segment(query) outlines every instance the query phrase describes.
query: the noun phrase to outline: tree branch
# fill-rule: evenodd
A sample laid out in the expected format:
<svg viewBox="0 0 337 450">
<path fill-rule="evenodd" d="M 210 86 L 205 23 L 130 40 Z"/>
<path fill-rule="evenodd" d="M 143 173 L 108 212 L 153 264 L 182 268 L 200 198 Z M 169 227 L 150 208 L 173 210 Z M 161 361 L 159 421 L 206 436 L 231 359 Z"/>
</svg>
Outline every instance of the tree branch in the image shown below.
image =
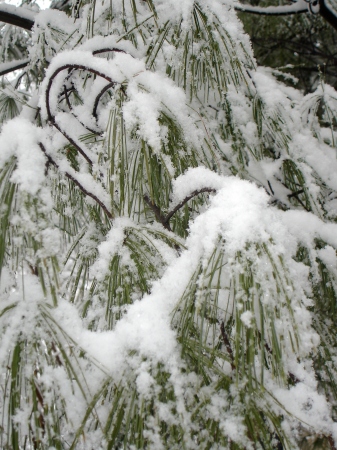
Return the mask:
<svg viewBox="0 0 337 450">
<path fill-rule="evenodd" d="M 246 4 L 235 4 L 235 10 L 241 12 L 245 12 L 253 14 L 264 15 L 289 15 L 308 12 L 315 14 L 319 13 L 327 22 L 337 30 L 337 11 L 335 11 L 328 0 L 314 0 L 306 2 L 305 0 L 297 0 L 292 4 L 280 6 L 273 6 L 265 7 L 253 6 Z"/>
<path fill-rule="evenodd" d="M 170 225 L 169 224 L 165 217 L 163 215 L 159 207 L 154 203 L 153 203 L 147 195 L 144 195 L 144 200 L 150 208 L 154 213 L 157 220 L 159 222 L 163 225 L 163 227 L 170 231 L 171 231 Z"/>
<path fill-rule="evenodd" d="M 225 330 L 224 320 L 223 322 L 222 320 L 220 327 L 221 335 L 226 348 L 227 352 L 229 355 L 231 362 L 231 367 L 233 371 L 235 368 L 234 357 L 232 349 L 230 343 L 229 339 Z"/>
<path fill-rule="evenodd" d="M 319 5 L 320 9 L 319 11 L 321 16 L 332 26 L 336 29 L 337 29 L 337 14 L 333 9 L 330 4 L 331 3 L 326 0 L 319 0 Z"/>
<path fill-rule="evenodd" d="M 246 12 L 253 14 L 264 15 L 290 15 L 299 13 L 308 12 L 308 4 L 303 0 L 299 0 L 289 5 L 275 6 L 261 7 L 257 6 L 253 6 L 246 4 L 235 4 L 235 11 Z"/>
<path fill-rule="evenodd" d="M 0 22 L 2 22 L 17 26 L 25 29 L 31 31 L 34 24 L 34 20 L 35 14 L 34 12 L 27 9 L 21 7 L 17 7 L 4 3 L 0 5 Z"/>
<path fill-rule="evenodd" d="M 25 67 L 29 64 L 30 60 L 30 59 L 26 58 L 28 59 L 15 60 L 8 62 L 7 62 L 0 64 L 0 76 L 6 75 L 6 74 Z"/>
<path fill-rule="evenodd" d="M 66 138 L 79 152 L 86 160 L 92 166 L 92 162 L 83 149 L 60 127 L 56 121 L 54 116 L 51 111 L 49 98 L 50 94 L 51 87 L 54 80 L 59 73 L 65 70 L 71 69 L 82 70 L 88 71 L 105 79 L 111 83 L 113 83 L 112 79 L 106 75 L 94 69 L 87 67 L 83 65 L 73 64 L 66 64 L 56 69 L 49 79 L 46 91 L 46 105 L 48 120 L 52 123 L 54 127 L 58 129 Z"/>
<path fill-rule="evenodd" d="M 93 51 L 92 54 L 94 55 L 103 53 L 112 52 L 127 53 L 124 50 L 116 48 L 101 48 L 103 49 L 98 49 Z"/>
<path fill-rule="evenodd" d="M 173 215 L 187 203 L 191 199 L 197 195 L 206 192 L 216 192 L 216 189 L 206 187 L 199 190 L 194 191 L 188 196 L 184 199 L 170 212 L 165 217 L 162 213 L 159 207 L 154 203 L 153 203 L 147 195 L 144 195 L 144 200 L 153 211 L 157 220 L 163 225 L 163 227 L 171 231 L 171 226 L 170 228 L 169 222 Z"/>
<path fill-rule="evenodd" d="M 88 196 L 94 200 L 103 210 L 108 217 L 112 221 L 113 217 L 111 213 L 106 206 L 98 197 L 87 190 L 77 179 L 67 172 L 63 172 L 67 178 L 74 182 L 85 195 Z M 39 145 L 42 151 L 45 155 L 49 164 L 53 165 L 55 168 L 59 169 L 58 165 L 47 152 L 43 144 L 39 142 Z"/>
<path fill-rule="evenodd" d="M 95 100 L 92 114 L 96 120 L 97 122 L 97 110 L 99 102 L 101 98 L 104 94 L 106 92 L 111 88 L 112 88 L 117 84 L 114 82 L 110 82 L 104 87 L 96 97 Z"/>
<path fill-rule="evenodd" d="M 191 199 L 197 195 L 201 194 L 199 193 L 210 192 L 216 192 L 216 190 L 212 188 L 210 188 L 204 187 L 206 188 L 201 188 L 203 189 L 193 191 L 192 193 L 183 200 L 166 216 L 165 221 L 168 222 L 176 212 L 180 209 Z"/>
</svg>

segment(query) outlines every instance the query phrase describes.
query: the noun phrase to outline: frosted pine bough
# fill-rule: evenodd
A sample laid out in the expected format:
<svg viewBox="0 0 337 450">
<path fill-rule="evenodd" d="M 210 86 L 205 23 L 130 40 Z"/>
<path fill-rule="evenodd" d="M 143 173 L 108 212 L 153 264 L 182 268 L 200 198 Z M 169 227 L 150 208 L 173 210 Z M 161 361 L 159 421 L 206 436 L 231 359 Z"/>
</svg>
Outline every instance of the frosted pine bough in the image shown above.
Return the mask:
<svg viewBox="0 0 337 450">
<path fill-rule="evenodd" d="M 188 1 L 162 0 L 75 3 L 70 15 L 52 10 L 36 13 L 31 42 L 26 44 L 30 65 L 21 81 L 7 82 L 2 94 L 2 131 L 0 136 L 1 226 L 0 232 L 1 290 L 0 328 L 1 404 L 0 449 L 216 449 L 333 448 L 337 439 L 336 411 L 337 165 L 335 139 L 337 92 L 323 83 L 314 94 L 303 97 L 301 93 L 278 82 L 267 69 L 256 67 L 247 38 L 230 4 L 219 0 Z M 7 30 L 9 37 L 2 39 L 3 50 L 28 35 Z"/>
</svg>

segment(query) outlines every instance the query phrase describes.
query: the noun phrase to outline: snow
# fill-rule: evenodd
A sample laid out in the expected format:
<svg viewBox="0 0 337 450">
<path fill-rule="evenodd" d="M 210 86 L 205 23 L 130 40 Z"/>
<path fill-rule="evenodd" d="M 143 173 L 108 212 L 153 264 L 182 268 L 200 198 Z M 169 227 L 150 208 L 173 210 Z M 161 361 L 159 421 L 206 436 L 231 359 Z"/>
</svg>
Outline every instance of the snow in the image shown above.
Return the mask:
<svg viewBox="0 0 337 450">
<path fill-rule="evenodd" d="M 18 184 L 22 189 L 32 195 L 36 195 L 45 177 L 44 173 L 46 160 L 38 145 L 39 139 L 41 139 L 44 133 L 39 129 L 24 119 L 17 118 L 3 126 L 0 138 L 0 146 L 2 150 L 0 154 L 0 164 L 2 165 L 13 157 L 17 157 L 17 167 L 12 176 L 11 181 Z"/>
<path fill-rule="evenodd" d="M 19 66 L 23 66 L 23 67 L 28 64 L 30 60 L 27 58 L 23 58 L 25 59 L 13 60 L 15 61 L 5 62 L 0 64 L 0 72 L 1 74 L 5 74 L 11 71 Z"/>
<path fill-rule="evenodd" d="M 5 13 L 14 14 L 19 17 L 33 21 L 35 20 L 36 12 L 29 8 L 25 7 L 18 7 L 4 3 L 0 4 L 0 11 L 2 11 Z"/>
<path fill-rule="evenodd" d="M 124 218 L 117 218 L 114 223 L 114 227 L 112 229 L 108 234 L 105 241 L 100 244 L 98 248 L 99 253 L 100 257 L 95 263 L 92 270 L 96 277 L 101 278 L 105 277 L 109 269 L 109 265 L 111 260 L 114 255 L 122 252 L 123 246 L 123 242 L 125 238 L 125 233 L 128 227 L 133 227 L 134 223 L 130 219 Z"/>
<path fill-rule="evenodd" d="M 303 425 L 314 434 L 337 435 L 331 415 L 330 402 L 316 376 L 314 358 L 322 351 L 319 321 L 320 264 L 327 271 L 332 288 L 337 288 L 337 227 L 336 220 L 337 162 L 332 133 L 329 146 L 326 130 L 320 131 L 316 105 L 323 99 L 330 112 L 337 109 L 337 93 L 323 84 L 311 97 L 278 82 L 267 68 L 256 68 L 241 24 L 236 20 L 232 1 L 207 0 L 198 6 L 204 15 L 193 15 L 194 1 L 155 0 L 156 16 L 146 2 L 137 2 L 137 12 L 130 2 L 97 2 L 95 12 L 87 4 L 76 21 L 57 11 L 27 12 L 35 21 L 30 53 L 40 65 L 51 59 L 40 86 L 31 86 L 31 98 L 16 118 L 3 124 L 0 136 L 0 193 L 3 199 L 1 217 L 9 231 L 0 238 L 1 262 L 0 361 L 3 380 L 8 372 L 8 361 L 18 341 L 25 339 L 25 383 L 34 378 L 48 406 L 65 412 L 59 419 L 67 442 L 72 442 L 92 401 L 96 401 L 93 414 L 78 435 L 87 436 L 78 448 L 104 448 L 111 433 L 104 430 L 119 391 L 123 393 L 122 401 L 144 414 L 144 433 L 151 449 L 167 448 L 160 431 L 160 420 L 183 434 L 180 444 L 191 450 L 210 444 L 208 422 L 216 423 L 222 440 L 253 449 L 247 433 L 245 414 L 248 407 L 260 414 L 274 413 L 291 441 Z M 201 17 L 207 17 L 221 52 L 212 54 L 207 37 L 197 38 L 196 16 L 204 33 Z M 15 411 L 14 423 L 27 422 L 32 408 L 25 390 L 21 391 L 22 406 Z M 7 178 L 17 185 L 12 203 L 8 201 L 6 171 L 12 161 L 14 168 Z M 154 65 L 148 57 L 153 48 L 158 49 L 165 22 L 170 24 Z M 100 98 L 95 118 L 92 110 L 98 95 L 112 81 L 111 95 Z M 219 86 L 212 61 L 216 56 L 226 82 Z M 182 79 L 192 77 L 192 67 L 199 78 L 193 89 Z M 94 395 L 108 382 L 107 398 Z M 304 7 L 302 1 L 280 9 Z M 174 211 L 169 224 L 161 218 Z M 143 197 L 150 193 L 152 210 Z M 124 420 L 135 420 L 129 409 Z M 70 107 L 63 93 L 68 88 Z M 321 326 L 329 333 L 329 320 Z M 91 420 L 100 425 L 92 432 Z M 101 207 L 112 214 L 107 220 Z M 331 348 L 331 367 L 336 352 Z M 88 31 L 93 22 L 95 37 Z M 101 49 L 120 50 L 101 53 Z"/>
<path fill-rule="evenodd" d="M 139 125 L 138 134 L 141 137 L 156 151 L 160 152 L 162 139 L 161 135 L 161 128 L 158 121 L 160 112 L 160 102 L 150 94 L 142 92 L 138 92 L 137 86 L 133 87 L 129 85 L 128 92 L 130 99 L 123 108 L 123 115 L 127 128 L 131 131 L 137 124 Z"/>
<path fill-rule="evenodd" d="M 83 346 L 104 364 L 116 377 L 121 371 L 125 353 L 132 349 L 144 357 L 167 364 L 178 357 L 175 334 L 170 325 L 170 313 L 185 291 L 190 279 L 198 264 L 200 259 L 209 257 L 217 244 L 219 235 L 223 236 L 226 242 L 225 251 L 228 256 L 234 255 L 250 241 L 268 241 L 272 235 L 278 245 L 279 251 L 284 252 L 287 245 L 289 229 L 282 229 L 278 212 L 268 207 L 268 196 L 252 183 L 234 178 L 223 178 L 223 187 L 211 200 L 209 209 L 199 216 L 190 227 L 190 235 L 186 242 L 188 249 L 170 264 L 162 278 L 153 284 L 152 292 L 130 306 L 124 318 L 119 321 L 114 331 L 98 334 L 84 332 L 83 336 L 74 335 L 74 339 L 79 340 Z M 98 276 L 107 272 L 109 262 L 113 254 L 121 251 L 126 227 L 132 226 L 132 222 L 123 220 L 116 221 L 105 242 L 100 245 L 99 250 L 100 257 L 95 264 L 95 270 Z M 251 327 L 253 323 L 253 313 L 245 310 L 240 317 L 245 326 Z M 299 310 L 298 320 L 302 322 L 302 333 L 310 322 L 310 313 L 305 319 L 304 310 Z M 208 170 L 208 180 L 206 169 L 202 169 L 205 185 L 219 176 Z M 261 222 L 268 225 L 269 233 L 261 229 Z M 303 340 L 307 347 L 310 332 Z M 185 177 L 190 177 L 193 169 L 190 169 Z M 194 171 L 200 174 L 200 167 Z M 73 319 L 70 326 L 73 330 Z"/>
<path fill-rule="evenodd" d="M 246 311 L 240 315 L 240 319 L 247 328 L 251 328 L 252 327 L 254 315 L 253 314 L 251 311 Z"/>
</svg>

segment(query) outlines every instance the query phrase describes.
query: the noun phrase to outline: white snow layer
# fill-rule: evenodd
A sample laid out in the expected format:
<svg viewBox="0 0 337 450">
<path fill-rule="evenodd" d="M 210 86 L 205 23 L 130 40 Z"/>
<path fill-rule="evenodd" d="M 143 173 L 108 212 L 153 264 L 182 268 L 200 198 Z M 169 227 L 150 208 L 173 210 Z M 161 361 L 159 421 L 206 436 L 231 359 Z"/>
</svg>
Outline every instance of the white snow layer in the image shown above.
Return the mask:
<svg viewBox="0 0 337 450">
<path fill-rule="evenodd" d="M 315 126 L 314 120 L 306 111 L 322 96 L 331 108 L 336 108 L 336 92 L 329 87 L 303 99 L 299 92 L 279 84 L 263 69 L 251 71 L 254 87 L 263 104 L 265 117 L 285 116 L 282 130 L 285 135 L 291 130 L 292 142 L 282 148 L 278 160 L 251 158 L 246 174 L 258 184 L 235 177 L 225 177 L 203 167 L 190 169 L 172 181 L 171 210 L 193 193 L 206 188 L 211 191 L 207 208 L 189 224 L 189 235 L 179 256 L 172 256 L 172 248 L 164 258 L 168 263 L 163 276 L 152 283 L 150 292 L 127 307 L 125 314 L 111 331 L 95 332 L 86 329 L 76 306 L 61 298 L 52 313 L 55 321 L 113 377 L 116 384 L 124 376 L 132 362 L 131 351 L 154 364 L 160 361 L 169 371 L 178 393 L 181 374 L 180 348 L 171 325 L 172 312 L 181 299 L 200 264 L 204 268 L 213 253 L 220 250 L 224 253 L 227 268 L 223 270 L 229 280 L 245 272 L 237 254 L 244 253 L 253 266 L 260 268 L 257 277 L 264 291 L 259 300 L 272 309 L 277 305 L 282 314 L 275 322 L 276 331 L 286 334 L 296 328 L 299 338 L 296 356 L 287 336 L 282 342 L 284 365 L 298 377 L 299 383 L 288 391 L 266 376 L 266 383 L 279 403 L 318 432 L 336 435 L 336 426 L 332 424 L 326 399 L 317 392 L 317 384 L 311 366 L 305 367 L 296 359 L 308 357 L 317 350 L 319 339 L 311 327 L 312 318 L 307 308 L 311 303 L 307 266 L 293 260 L 300 243 L 311 248 L 315 239 L 321 239 L 328 245 L 312 254 L 336 272 L 337 224 L 325 222 L 313 214 L 298 210 L 283 211 L 269 204 L 279 194 L 282 201 L 289 206 L 288 190 L 278 179 L 284 161 L 291 156 L 307 171 L 308 188 L 316 201 L 316 174 L 332 189 L 337 189 L 337 165 L 335 149 L 316 139 L 303 123 Z M 65 41 L 58 43 L 57 54 L 51 61 L 41 88 L 32 101 L 35 107 L 39 96 L 42 120 L 48 121 L 46 98 L 48 92 L 51 113 L 60 127 L 80 146 L 85 127 L 68 111 L 59 112 L 60 95 L 69 75 L 68 67 L 81 66 L 94 72 L 98 79 L 86 81 L 90 87 L 86 92 L 79 75 L 77 88 L 85 93 L 82 104 L 72 111 L 83 124 L 97 125 L 89 112 L 99 91 L 112 80 L 117 86 L 126 85 L 126 99 L 121 110 L 127 132 L 136 131 L 137 137 L 146 141 L 156 155 L 160 154 L 167 139 L 167 129 L 160 125 L 160 115 L 164 110 L 180 125 L 188 147 L 200 149 L 213 133 L 218 136 L 215 123 L 195 111 L 195 104 L 189 105 L 186 93 L 165 74 L 166 64 L 159 64 L 156 72 L 149 71 L 145 61 L 146 45 L 138 42 L 138 48 L 117 36 L 95 36 L 77 47 L 60 52 Z M 83 162 L 76 172 L 58 151 L 68 142 L 58 131 L 32 126 L 33 115 L 27 106 L 19 117 L 4 125 L 0 137 L 0 168 L 13 157 L 17 161 L 11 180 L 22 190 L 33 196 L 39 195 L 45 181 L 46 158 L 38 144 L 42 142 L 62 173 L 67 172 L 109 207 L 112 198 L 96 175 L 92 175 Z M 137 228 L 131 218 L 121 217 L 114 220 L 111 229 L 98 246 L 98 255 L 90 273 L 102 282 L 110 269 L 111 259 L 117 254 L 126 260 L 130 257 L 123 245 L 127 228 Z M 253 119 L 246 91 L 229 84 L 226 96 L 231 105 L 235 128 L 252 148 L 259 145 L 257 126 Z M 232 1 L 203 0 L 204 11 L 217 18 L 233 41 L 249 44 L 240 24 L 233 17 Z M 159 24 L 171 20 L 187 29 L 191 22 L 192 0 L 155 0 Z M 32 331 L 38 308 L 45 298 L 35 278 L 27 275 L 26 303 L 13 318 L 13 326 L 19 329 L 22 311 L 27 315 L 27 332 Z M 36 18 L 36 46 L 40 31 L 56 26 L 68 33 L 78 29 L 63 13 L 48 11 L 36 15 L 28 11 L 21 17 Z M 290 307 L 278 299 L 270 265 L 271 261 L 284 261 L 290 281 L 284 288 L 289 298 Z M 254 328 L 259 322 L 257 302 L 252 301 L 248 311 L 238 302 L 236 306 L 243 328 Z M 244 427 L 238 416 L 234 418 L 223 416 L 220 426 L 230 438 L 238 442 L 244 434 Z M 60 231 L 46 228 L 39 235 L 48 254 L 56 255 L 60 248 Z M 147 397 L 154 382 L 144 361 L 136 370 L 138 392 Z M 2 361 L 6 360 L 6 353 L 17 330 L 11 327 L 3 335 Z M 105 48 L 120 49 L 110 61 L 92 53 Z M 215 416 L 226 400 L 215 395 L 208 410 Z M 113 2 L 114 12 L 122 14 L 122 6 L 133 17 L 131 2 Z M 180 51 L 165 43 L 162 58 L 176 58 Z M 22 301 L 18 288 L 6 298 L 5 306 Z M 86 148 L 95 168 L 100 156 L 94 145 Z M 225 156 L 233 156 L 229 139 L 218 144 Z M 138 5 L 144 21 L 152 17 L 145 1 Z M 256 244 L 270 248 L 270 259 L 255 251 Z M 167 155 L 160 155 L 174 177 L 175 168 Z M 106 11 L 107 2 L 96 4 L 97 17 Z M 224 311 L 230 301 L 226 292 L 221 300 Z M 160 414 L 169 418 L 169 412 L 160 404 Z M 63 68 L 54 79 L 49 92 L 49 83 L 55 72 Z M 17 421 L 24 417 L 25 411 L 19 411 Z M 108 112 L 97 110 L 105 120 Z M 219 114 L 218 122 L 227 120 Z M 159 223 L 156 231 L 164 231 Z M 87 23 L 82 24 L 85 36 Z M 89 7 L 82 14 L 89 14 Z M 202 276 L 197 282 L 202 285 Z"/>
<path fill-rule="evenodd" d="M 121 376 L 130 362 L 126 355 L 132 350 L 145 359 L 161 362 L 171 368 L 179 365 L 180 353 L 175 334 L 171 326 L 171 313 L 184 292 L 200 261 L 209 257 L 218 243 L 219 236 L 223 237 L 225 243 L 223 250 L 229 259 L 251 242 L 275 242 L 274 253 L 287 259 L 293 257 L 299 241 L 323 237 L 336 246 L 337 225 L 327 225 L 309 213 L 290 211 L 285 213 L 267 205 L 269 198 L 262 189 L 249 182 L 232 177 L 224 178 L 204 168 L 192 169 L 177 179 L 174 185 L 175 199 L 180 200 L 192 190 L 207 186 L 217 189 L 218 193 L 210 200 L 209 208 L 195 219 L 190 228 L 190 234 L 186 243 L 187 249 L 169 265 L 163 277 L 153 284 L 151 293 L 129 307 L 127 313 L 117 324 L 114 330 L 100 333 L 95 333 L 83 330 L 75 307 L 63 302 L 56 312 L 56 316 L 71 336 L 104 365 L 116 381 Z M 333 425 L 328 417 L 328 408 L 325 398 L 315 391 L 315 387 L 302 382 L 288 392 L 280 388 L 274 394 L 282 405 L 300 419 L 305 421 L 320 432 L 324 432 Z M 121 219 L 115 225 L 106 240 L 99 248 L 99 257 L 95 265 L 96 274 L 103 274 L 107 271 L 113 254 L 122 252 L 122 244 L 125 228 L 132 225 L 129 220 Z M 295 315 L 300 337 L 303 339 L 303 357 L 317 345 L 317 336 L 310 328 L 310 314 L 298 304 L 295 308 Z M 140 370 L 137 384 L 139 391 L 145 395 L 151 382 L 146 371 Z M 246 327 L 254 327 L 254 314 L 250 311 L 241 313 L 241 319 Z M 298 271 L 299 267 L 295 267 L 291 277 L 297 280 L 299 287 L 302 281 Z M 328 248 L 321 256 L 327 261 Z M 310 407 L 301 406 L 310 398 Z M 193 178 L 194 182 L 190 185 L 184 182 Z M 225 429 L 229 434 L 229 423 L 226 422 Z M 288 349 L 290 362 L 292 351 Z M 231 433 L 236 433 L 231 427 Z"/>
</svg>

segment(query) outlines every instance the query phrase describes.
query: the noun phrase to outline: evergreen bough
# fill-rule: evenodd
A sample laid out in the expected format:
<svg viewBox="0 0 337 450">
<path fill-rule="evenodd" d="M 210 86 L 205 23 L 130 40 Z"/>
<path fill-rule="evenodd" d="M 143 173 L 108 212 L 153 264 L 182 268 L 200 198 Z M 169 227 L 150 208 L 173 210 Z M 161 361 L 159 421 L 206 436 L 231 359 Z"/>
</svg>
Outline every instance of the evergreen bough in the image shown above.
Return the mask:
<svg viewBox="0 0 337 450">
<path fill-rule="evenodd" d="M 0 8 L 18 19 L 1 28 L 1 75 L 19 67 L 20 71 L 3 77 L 0 101 L 0 193 L 1 197 L 0 234 L 0 341 L 1 392 L 0 449 L 33 449 L 258 449 L 335 448 L 337 384 L 336 318 L 337 270 L 337 172 L 336 143 L 337 93 L 322 81 L 314 94 L 306 95 L 277 81 L 269 69 L 256 67 L 249 42 L 229 0 L 105 0 L 77 1 L 61 10 L 38 11 L 36 5 Z"/>
</svg>

